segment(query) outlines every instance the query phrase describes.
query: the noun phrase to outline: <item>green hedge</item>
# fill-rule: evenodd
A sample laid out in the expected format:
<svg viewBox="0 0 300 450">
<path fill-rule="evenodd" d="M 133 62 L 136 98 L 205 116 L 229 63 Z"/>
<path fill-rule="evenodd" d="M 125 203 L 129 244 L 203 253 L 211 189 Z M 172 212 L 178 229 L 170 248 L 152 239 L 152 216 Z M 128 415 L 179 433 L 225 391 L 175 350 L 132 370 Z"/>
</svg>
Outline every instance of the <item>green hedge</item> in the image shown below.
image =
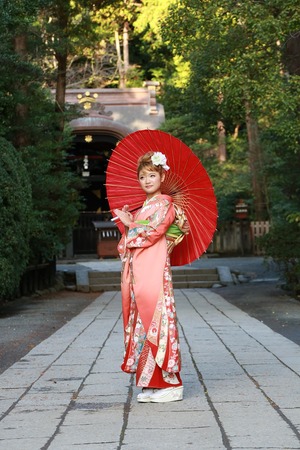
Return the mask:
<svg viewBox="0 0 300 450">
<path fill-rule="evenodd" d="M 26 168 L 20 156 L 11 143 L 0 137 L 0 245 L 0 299 L 8 299 L 14 297 L 18 290 L 20 280 L 28 262 L 29 250 L 29 243 L 30 223 L 32 211 L 31 196 L 31 186 Z"/>
<path fill-rule="evenodd" d="M 284 287 L 298 295 L 300 294 L 300 230 L 298 222 L 290 222 L 281 220 L 283 222 L 272 224 L 271 231 L 258 240 L 260 246 L 264 251 L 266 255 L 272 257 L 280 266 L 284 273 L 285 281 Z"/>
</svg>

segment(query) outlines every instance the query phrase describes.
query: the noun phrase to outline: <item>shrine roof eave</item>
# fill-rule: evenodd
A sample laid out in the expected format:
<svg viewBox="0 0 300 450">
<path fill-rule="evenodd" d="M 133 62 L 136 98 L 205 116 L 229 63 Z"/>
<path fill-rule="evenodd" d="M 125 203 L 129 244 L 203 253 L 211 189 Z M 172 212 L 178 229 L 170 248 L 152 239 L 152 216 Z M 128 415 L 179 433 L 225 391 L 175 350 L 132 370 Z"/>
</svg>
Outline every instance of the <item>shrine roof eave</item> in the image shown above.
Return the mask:
<svg viewBox="0 0 300 450">
<path fill-rule="evenodd" d="M 131 133 L 133 130 L 126 126 L 118 122 L 114 121 L 109 118 L 101 117 L 85 117 L 81 118 L 74 119 L 67 124 L 71 127 L 74 134 L 89 133 L 98 134 L 102 134 L 106 133 L 110 135 L 114 136 L 118 138 L 122 138 Z"/>
</svg>

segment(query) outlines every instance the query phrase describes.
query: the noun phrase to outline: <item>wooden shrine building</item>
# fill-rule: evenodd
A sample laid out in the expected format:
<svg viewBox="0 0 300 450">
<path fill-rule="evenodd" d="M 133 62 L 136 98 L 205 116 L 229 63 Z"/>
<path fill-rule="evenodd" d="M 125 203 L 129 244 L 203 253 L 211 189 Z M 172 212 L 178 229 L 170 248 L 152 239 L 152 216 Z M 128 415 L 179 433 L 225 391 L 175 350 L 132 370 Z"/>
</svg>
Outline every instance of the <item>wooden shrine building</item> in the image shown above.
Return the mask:
<svg viewBox="0 0 300 450">
<path fill-rule="evenodd" d="M 73 232 L 73 240 L 66 248 L 65 257 L 71 257 L 81 255 L 92 255 L 97 253 L 97 243 L 100 231 L 95 229 L 95 222 L 109 222 L 109 215 L 104 212 L 110 209 L 106 198 L 105 175 L 109 158 L 118 141 L 131 132 L 143 129 L 157 129 L 164 120 L 164 107 L 156 102 L 156 88 L 158 83 L 146 82 L 144 88 L 112 89 L 69 89 L 66 93 L 66 103 L 70 105 L 77 105 L 82 111 L 82 117 L 72 120 L 69 124 L 73 130 L 74 138 L 73 144 L 68 153 L 68 160 L 72 169 L 82 176 L 84 187 L 81 193 L 84 200 L 84 208 L 81 212 L 77 225 Z M 105 254 L 101 255 L 98 250 L 98 256 L 106 256 Z"/>
</svg>

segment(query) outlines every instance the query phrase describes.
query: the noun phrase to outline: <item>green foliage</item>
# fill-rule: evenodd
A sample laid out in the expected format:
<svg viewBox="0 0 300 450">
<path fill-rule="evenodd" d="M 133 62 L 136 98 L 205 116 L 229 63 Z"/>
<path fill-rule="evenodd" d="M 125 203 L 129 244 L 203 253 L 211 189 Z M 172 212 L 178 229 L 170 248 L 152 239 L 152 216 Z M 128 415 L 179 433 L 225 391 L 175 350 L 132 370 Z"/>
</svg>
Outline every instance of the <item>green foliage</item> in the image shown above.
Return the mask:
<svg viewBox="0 0 300 450">
<path fill-rule="evenodd" d="M 299 98 L 300 92 L 299 77 L 293 77 L 290 81 L 285 84 L 285 95 L 277 102 L 277 106 L 273 115 L 272 121 L 262 133 L 262 140 L 263 144 L 266 148 L 265 167 L 265 176 L 267 180 L 269 196 L 270 209 L 273 221 L 276 223 L 281 221 L 283 216 L 287 222 L 297 224 L 297 218 L 299 218 L 300 202 L 300 148 L 299 144 L 300 118 L 298 103 L 295 99 Z"/>
<path fill-rule="evenodd" d="M 133 67 L 132 64 L 130 68 L 126 73 L 126 88 L 138 87 L 142 87 L 145 80 L 145 76 L 144 75 L 145 73 L 141 68 L 137 67 Z"/>
<path fill-rule="evenodd" d="M 182 0 L 172 3 L 159 28 L 165 44 L 172 48 L 174 55 L 179 56 L 190 65 L 190 78 L 180 85 L 180 89 L 174 87 L 175 75 L 166 82 L 163 101 L 167 111 L 167 117 L 182 116 L 196 117 L 198 121 L 197 128 L 200 137 L 213 145 L 216 144 L 214 128 L 218 120 L 223 120 L 227 133 L 227 161 L 222 164 L 213 164 L 210 171 L 219 196 L 220 217 L 229 217 L 225 210 L 223 215 L 223 197 L 234 198 L 241 192 L 251 199 L 250 171 L 246 166 L 248 158 L 247 142 L 242 134 L 235 142 L 241 144 L 241 157 L 235 158 L 236 153 L 230 149 L 234 142 L 229 136 L 238 125 L 241 131 L 245 128 L 246 113 L 258 122 L 264 154 L 263 159 L 265 171 L 260 181 L 268 186 L 269 212 L 273 219 L 279 211 L 285 212 L 293 221 L 300 208 L 295 199 L 299 198 L 299 192 L 295 190 L 299 179 L 299 119 L 299 79 L 295 76 L 288 78 L 284 72 L 282 63 L 285 59 L 285 50 L 287 43 L 295 37 L 295 30 L 299 30 L 299 3 L 295 0 L 284 2 L 254 2 L 250 0 L 238 3 L 231 0 L 213 2 L 193 0 Z M 290 181 L 283 179 L 285 173 L 289 173 Z M 177 77 L 183 80 L 183 75 L 177 70 Z"/>
<path fill-rule="evenodd" d="M 20 1 L 0 0 L 1 16 L 0 23 L 0 28 L 5 29 L 9 32 L 19 33 L 27 29 L 28 25 L 31 25 L 35 18 L 38 8 L 43 2 L 43 0 L 24 0 Z"/>
<path fill-rule="evenodd" d="M 283 50 L 283 43 L 288 35 L 299 29 L 299 25 L 293 29 L 290 24 L 292 20 L 294 26 L 297 21 L 299 6 L 296 1 L 274 6 L 274 2 L 255 2 L 248 0 L 241 3 L 230 0 L 213 2 L 193 0 L 182 0 L 172 5 L 161 29 L 165 42 L 172 47 L 174 54 L 178 55 L 190 64 L 190 79 L 182 89 L 177 101 L 182 113 L 192 112 L 202 124 L 202 129 L 210 130 L 220 119 L 225 125 L 227 134 L 232 133 L 237 125 L 245 126 L 247 119 L 259 124 L 260 131 L 269 125 L 274 115 L 274 106 L 285 98 L 285 87 L 286 79 L 282 70 Z M 259 141 L 248 130 L 249 147 L 252 151 L 244 154 L 251 165 L 252 184 L 255 191 L 254 198 L 259 198 L 258 190 L 265 192 L 265 180 L 261 176 L 261 158 Z M 176 103 L 172 103 L 172 114 L 176 113 Z M 164 92 L 168 95 L 167 87 Z M 174 77 L 169 81 L 173 83 Z"/>
<path fill-rule="evenodd" d="M 273 98 L 274 102 L 272 120 L 264 130 L 262 134 L 262 143 L 266 147 L 265 168 L 265 176 L 267 180 L 270 213 L 272 220 L 272 227 L 270 231 L 260 242 L 267 255 L 272 257 L 284 266 L 287 287 L 295 292 L 300 292 L 300 213 L 300 147 L 299 143 L 300 121 L 298 102 L 300 92 L 299 77 L 293 75 L 285 84 L 280 97 Z"/>
<path fill-rule="evenodd" d="M 33 204 L 33 210 L 30 234 L 30 259 L 31 263 L 38 263 L 50 260 L 57 256 L 64 247 L 71 239 L 73 229 L 79 214 L 78 182 L 68 169 L 64 163 L 64 152 L 53 148 L 53 144 L 45 142 L 37 146 L 26 147 L 24 151 L 24 158 L 27 162 L 27 166 L 32 186 Z"/>
<path fill-rule="evenodd" d="M 66 128 L 62 137 L 58 127 L 59 114 L 53 112 L 53 102 L 42 89 L 36 89 L 34 97 L 31 97 L 32 103 L 29 111 L 27 132 L 29 133 L 31 145 L 22 149 L 22 157 L 28 171 L 32 188 L 33 210 L 30 238 L 30 260 L 35 263 L 47 261 L 56 256 L 71 239 L 72 230 L 79 214 L 80 205 L 78 192 L 81 186 L 77 176 L 71 172 L 65 161 L 65 152 L 72 144 L 71 131 Z"/>
<path fill-rule="evenodd" d="M 17 118 L 16 111 L 19 105 L 26 105 L 30 100 L 30 93 L 26 89 L 34 93 L 37 85 L 36 80 L 41 78 L 42 73 L 39 67 L 15 52 L 13 43 L 18 33 L 22 33 L 26 34 L 30 23 L 33 19 L 34 12 L 36 8 L 36 1 L 31 2 L 30 0 L 22 2 L 8 2 L 2 1 L 3 10 L 0 16 L 0 119 L 0 136 L 13 136 L 7 140 L 13 141 L 13 139 L 18 132 L 21 125 Z"/>
<path fill-rule="evenodd" d="M 130 43 L 129 52 L 130 50 L 130 66 L 129 73 L 126 77 L 128 81 L 126 84 L 129 87 L 137 87 L 142 86 L 142 82 L 146 80 L 154 80 L 163 83 L 167 73 L 170 73 L 170 66 L 173 67 L 172 60 L 172 56 L 170 51 L 162 42 L 161 46 L 151 45 L 145 39 L 145 34 L 134 31 Z M 133 85 L 130 73 L 132 69 L 139 74 L 138 84 Z"/>
<path fill-rule="evenodd" d="M 213 184 L 218 202 L 219 218 L 219 222 L 230 221 L 235 220 L 235 204 L 238 199 L 242 198 L 246 200 L 250 207 L 252 203 L 251 176 L 248 163 L 245 154 L 247 151 L 247 143 L 245 138 L 241 132 L 241 137 L 233 139 L 229 136 L 226 143 L 228 158 L 224 163 L 220 164 L 217 159 L 217 136 L 210 131 L 205 129 L 197 119 L 197 117 L 191 114 L 187 114 L 166 120 L 161 126 L 160 129 L 171 134 L 180 139 L 189 146 L 200 159 L 208 172 Z"/>
<path fill-rule="evenodd" d="M 118 84 L 118 67 L 121 62 L 118 58 L 115 39 L 115 33 L 119 33 L 121 42 L 124 22 L 132 23 L 136 14 L 137 4 L 134 0 L 123 1 L 119 0 L 97 0 L 92 3 L 86 0 L 68 0 L 64 1 L 58 0 L 44 0 L 39 12 L 39 19 L 35 23 L 36 33 L 43 37 L 37 47 L 37 59 L 47 77 L 48 85 L 54 87 L 57 74 L 58 63 L 64 60 L 66 64 L 66 85 L 70 87 L 84 87 L 88 88 L 111 87 Z M 131 76 L 131 84 L 135 80 L 135 76 Z"/>
<path fill-rule="evenodd" d="M 140 66 L 144 72 L 146 80 L 153 80 L 158 81 L 164 84 L 166 79 L 170 79 L 177 72 L 174 68 L 176 64 L 172 52 L 171 47 L 164 42 L 161 31 L 161 24 L 163 20 L 167 15 L 169 7 L 175 0 L 166 0 L 163 2 L 159 0 L 143 0 L 139 8 L 135 17 L 136 20 L 132 23 L 132 35 L 130 49 L 130 60 L 132 64 Z"/>
<path fill-rule="evenodd" d="M 5 299 L 13 297 L 17 291 L 21 277 L 27 264 L 29 255 L 30 224 L 32 215 L 31 188 L 27 171 L 23 162 L 19 154 L 9 142 L 0 137 L 0 227 L 1 231 L 0 238 L 0 298 Z"/>
<path fill-rule="evenodd" d="M 287 220 L 282 219 L 280 222 L 275 222 L 272 227 L 269 233 L 259 239 L 258 243 L 268 256 L 269 254 L 281 267 L 285 276 L 285 287 L 289 290 L 293 291 L 296 295 L 300 293 L 300 262 L 299 258 L 300 252 L 300 229 L 298 223 L 291 223 Z"/>
<path fill-rule="evenodd" d="M 182 115 L 177 115 L 169 119 L 162 123 L 160 129 L 173 135 L 178 138 L 182 140 L 186 145 L 191 146 L 195 145 L 198 139 L 201 134 L 201 130 L 199 127 L 199 123 L 195 117 L 191 114 L 186 114 Z"/>
<path fill-rule="evenodd" d="M 32 193 L 32 211 L 30 217 L 27 240 L 30 244 L 30 251 L 27 256 L 30 263 L 39 263 L 51 259 L 58 254 L 64 244 L 70 241 L 72 227 L 78 216 L 79 203 L 78 198 L 78 182 L 73 174 L 69 170 L 64 161 L 65 149 L 71 146 L 71 135 L 69 129 L 62 135 L 59 126 L 61 114 L 55 113 L 53 99 L 49 92 L 43 87 L 43 79 L 41 70 L 33 63 L 30 53 L 23 58 L 15 53 L 9 42 L 13 40 L 13 30 L 8 30 L 0 20 L 1 41 L 4 51 L 1 56 L 3 64 L 0 65 L 0 94 L 2 113 L 2 120 L 0 124 L 0 132 L 8 141 L 13 142 L 16 135 L 25 135 L 27 145 L 19 148 L 20 157 L 26 166 Z M 26 18 L 23 23 L 20 14 L 18 27 L 27 33 L 28 43 L 30 43 L 30 33 L 28 32 Z M 20 104 L 26 113 L 19 115 L 19 109 Z M 20 265 L 20 273 L 25 269 L 21 260 Z M 9 11 L 6 9 L 7 16 Z"/>
<path fill-rule="evenodd" d="M 242 199 L 246 201 L 249 207 L 249 219 L 254 219 L 251 215 L 252 211 L 253 197 L 251 186 L 251 176 L 248 163 L 245 155 L 247 144 L 246 140 L 241 137 L 237 139 L 227 138 L 227 147 L 228 157 L 226 161 L 221 164 L 214 157 L 211 161 L 207 168 L 213 183 L 217 199 L 218 199 L 219 223 L 235 220 L 235 205 L 238 199 Z"/>
</svg>

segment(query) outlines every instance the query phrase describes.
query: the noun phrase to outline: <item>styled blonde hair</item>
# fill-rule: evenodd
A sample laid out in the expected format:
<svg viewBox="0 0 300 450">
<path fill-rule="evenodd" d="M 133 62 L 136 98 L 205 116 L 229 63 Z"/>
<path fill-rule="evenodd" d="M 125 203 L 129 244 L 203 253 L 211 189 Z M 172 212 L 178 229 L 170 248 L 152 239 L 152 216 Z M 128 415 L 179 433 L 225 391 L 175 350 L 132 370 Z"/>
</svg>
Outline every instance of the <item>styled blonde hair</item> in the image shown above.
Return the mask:
<svg viewBox="0 0 300 450">
<path fill-rule="evenodd" d="M 137 167 L 137 176 L 139 176 L 139 173 L 144 169 L 150 171 L 154 171 L 160 173 L 160 175 L 162 175 L 164 171 L 163 167 L 160 165 L 154 165 L 151 159 L 154 153 L 153 151 L 150 151 L 141 156 L 138 160 Z"/>
</svg>

